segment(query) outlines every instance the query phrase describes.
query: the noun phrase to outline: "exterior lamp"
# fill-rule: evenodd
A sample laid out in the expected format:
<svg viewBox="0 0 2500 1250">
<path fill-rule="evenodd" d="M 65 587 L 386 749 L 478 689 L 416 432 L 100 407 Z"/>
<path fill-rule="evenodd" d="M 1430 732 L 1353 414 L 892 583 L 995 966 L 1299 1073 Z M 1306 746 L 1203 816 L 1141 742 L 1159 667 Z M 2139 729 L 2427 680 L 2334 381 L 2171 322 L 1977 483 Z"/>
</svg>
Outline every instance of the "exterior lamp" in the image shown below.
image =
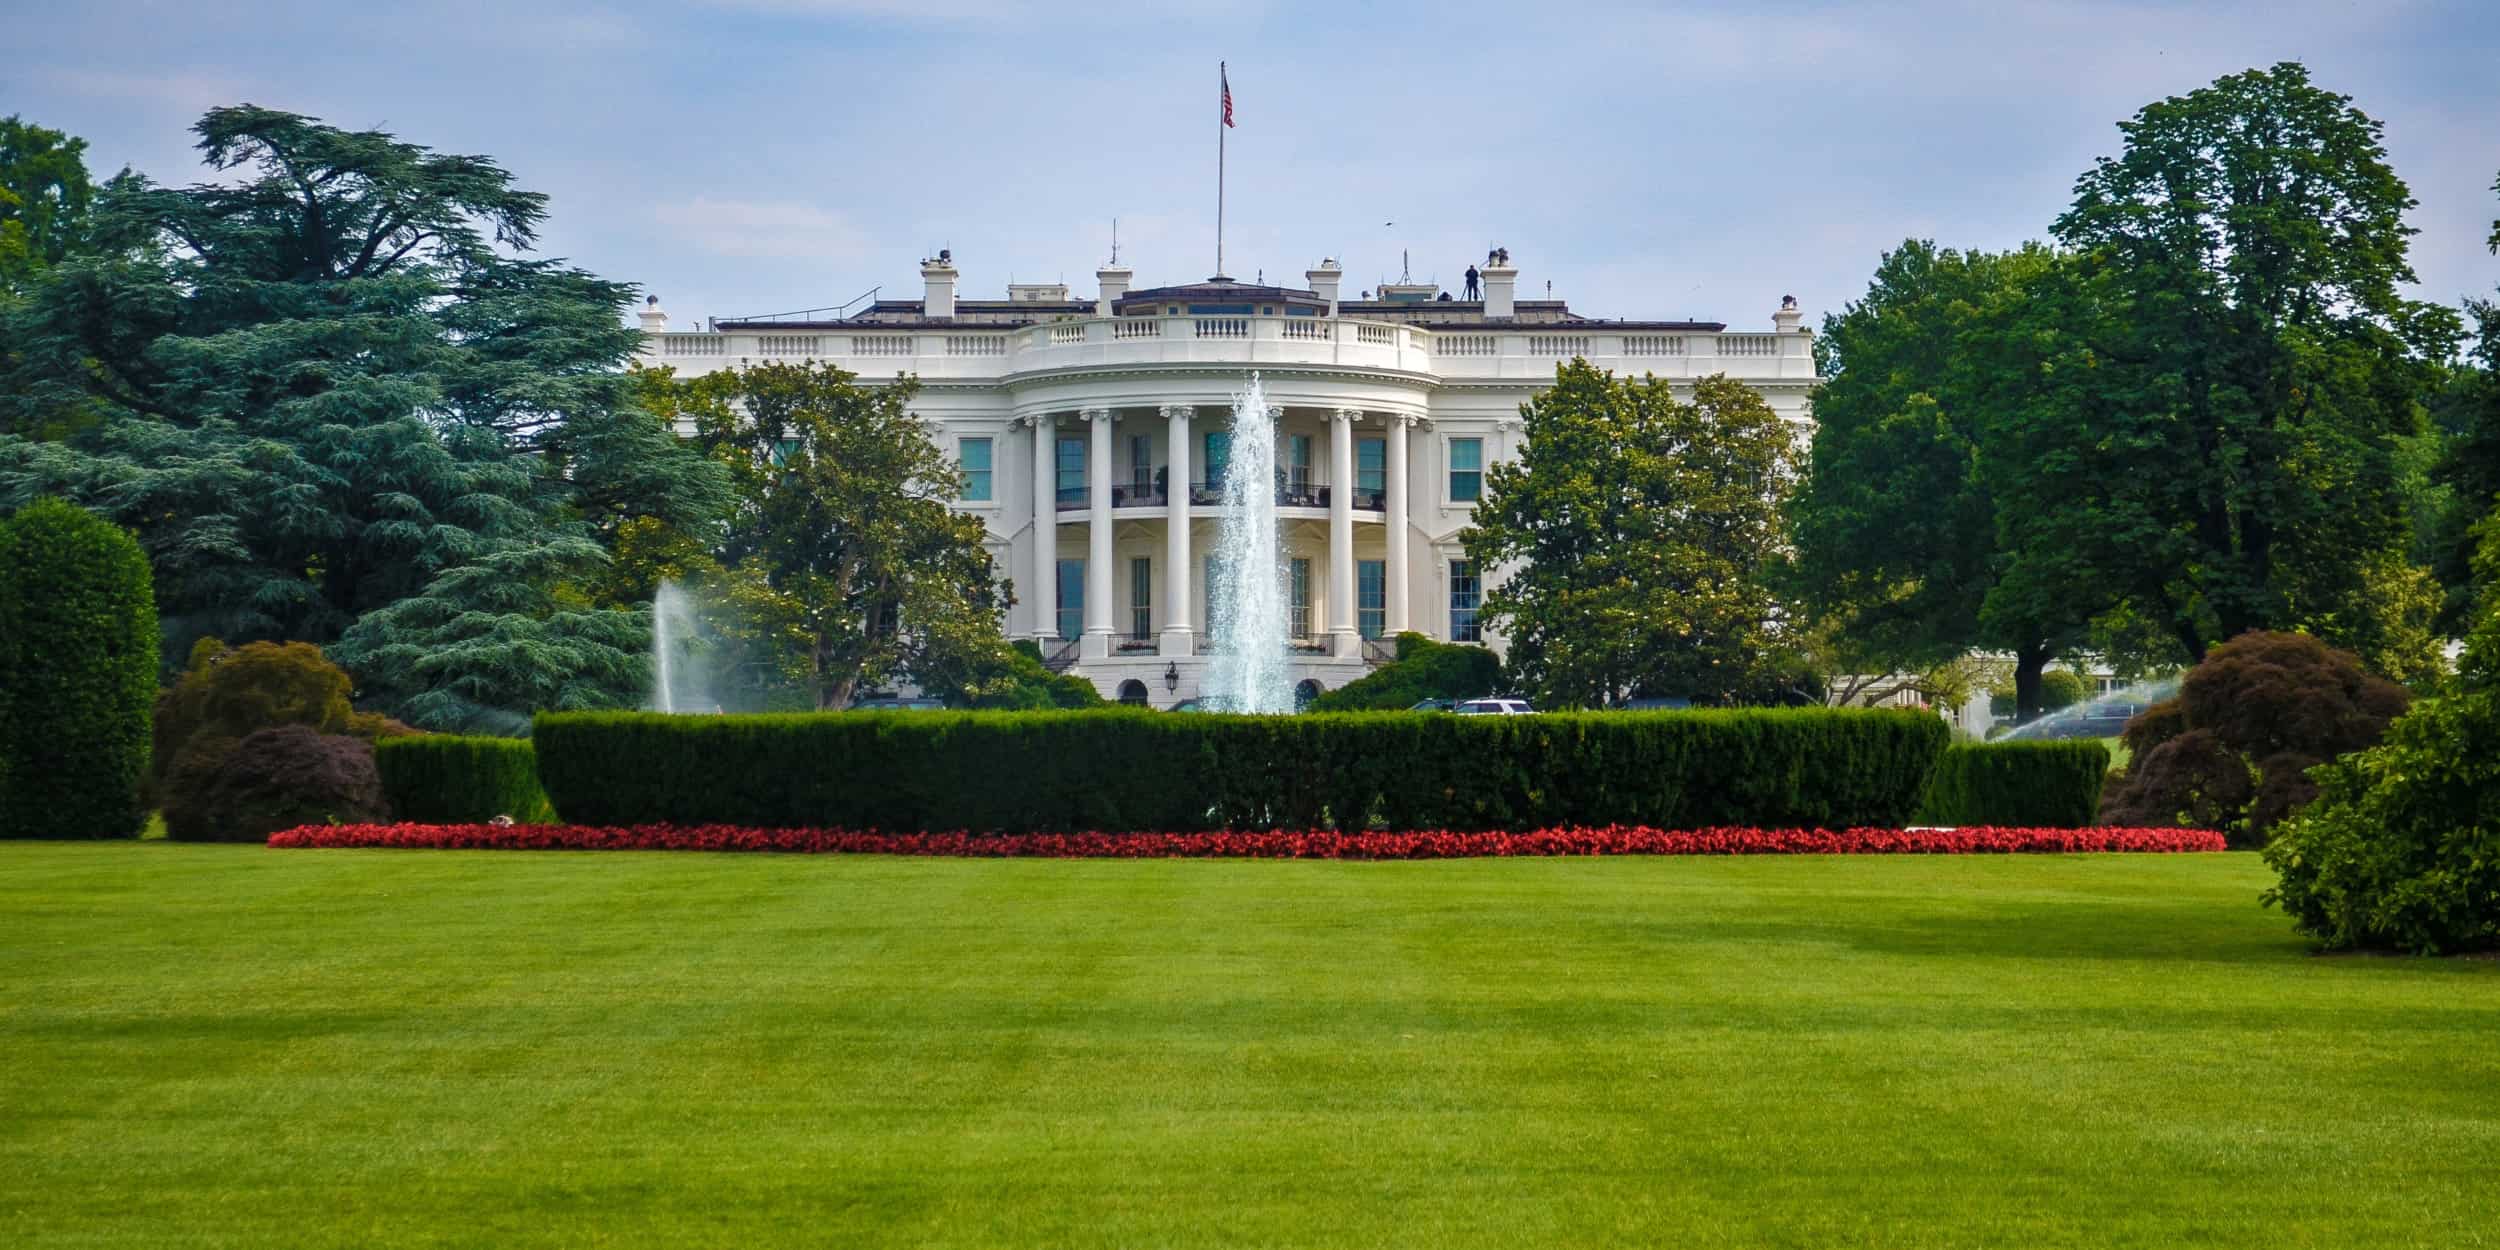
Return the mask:
<svg viewBox="0 0 2500 1250">
<path fill-rule="evenodd" d="M 1177 670 L 1176 662 L 1167 664 L 1167 669 L 1163 677 L 1168 693 L 1176 692 L 1180 677 Z"/>
</svg>

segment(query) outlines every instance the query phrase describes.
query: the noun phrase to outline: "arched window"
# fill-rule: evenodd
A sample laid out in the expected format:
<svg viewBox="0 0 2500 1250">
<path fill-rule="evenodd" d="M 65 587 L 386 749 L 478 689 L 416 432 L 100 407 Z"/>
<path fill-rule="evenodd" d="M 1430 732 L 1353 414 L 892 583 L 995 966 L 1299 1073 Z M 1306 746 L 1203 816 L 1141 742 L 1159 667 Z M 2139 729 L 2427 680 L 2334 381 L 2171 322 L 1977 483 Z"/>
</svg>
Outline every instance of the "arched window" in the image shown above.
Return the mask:
<svg viewBox="0 0 2500 1250">
<path fill-rule="evenodd" d="M 1297 712 L 1303 710 L 1322 693 L 1322 685 L 1315 679 L 1305 679 L 1296 685 L 1294 693 Z"/>
<path fill-rule="evenodd" d="M 1140 681 L 1131 679 L 1122 682 L 1118 688 L 1117 699 L 1121 704 L 1144 707 L 1148 705 L 1148 692 L 1146 686 Z"/>
</svg>

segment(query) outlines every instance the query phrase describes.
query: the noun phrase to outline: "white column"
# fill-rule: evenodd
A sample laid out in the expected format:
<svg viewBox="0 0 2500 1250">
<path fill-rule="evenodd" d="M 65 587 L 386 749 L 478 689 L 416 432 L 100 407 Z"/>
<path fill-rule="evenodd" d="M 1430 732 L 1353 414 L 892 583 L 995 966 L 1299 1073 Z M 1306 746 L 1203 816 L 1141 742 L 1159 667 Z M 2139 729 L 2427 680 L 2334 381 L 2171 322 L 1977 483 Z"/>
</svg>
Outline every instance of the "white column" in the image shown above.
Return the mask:
<svg viewBox="0 0 2500 1250">
<path fill-rule="evenodd" d="M 1055 426 L 1053 418 L 1046 414 L 1036 414 L 1030 418 L 1033 432 L 1033 567 L 1027 594 L 1034 606 L 1032 637 L 1041 643 L 1047 654 L 1056 638 L 1056 555 Z"/>
<path fill-rule="evenodd" d="M 1160 410 L 1167 422 L 1166 482 L 1167 486 L 1167 538 L 1164 624 L 1159 651 L 1165 657 L 1193 655 L 1190 519 L 1191 405 L 1166 403 Z"/>
<path fill-rule="evenodd" d="M 1390 418 L 1386 451 L 1385 514 L 1386 527 L 1385 610 L 1386 631 L 1393 636 L 1411 629 L 1410 614 L 1409 522 L 1408 509 L 1408 430 L 1413 418 L 1400 413 Z"/>
<path fill-rule="evenodd" d="M 1360 411 L 1340 408 L 1333 412 L 1331 423 L 1331 484 L 1329 494 L 1329 574 L 1328 617 L 1332 654 L 1344 658 L 1360 655 L 1360 641 L 1355 624 L 1352 501 L 1354 485 L 1353 423 Z"/>
<path fill-rule="evenodd" d="M 1113 576 L 1112 409 L 1091 407 L 1082 413 L 1091 426 L 1091 437 L 1088 482 L 1090 501 L 1089 547 L 1084 610 L 1084 654 L 1092 659 L 1106 657 L 1111 653 L 1114 615 L 1112 600 Z"/>
</svg>

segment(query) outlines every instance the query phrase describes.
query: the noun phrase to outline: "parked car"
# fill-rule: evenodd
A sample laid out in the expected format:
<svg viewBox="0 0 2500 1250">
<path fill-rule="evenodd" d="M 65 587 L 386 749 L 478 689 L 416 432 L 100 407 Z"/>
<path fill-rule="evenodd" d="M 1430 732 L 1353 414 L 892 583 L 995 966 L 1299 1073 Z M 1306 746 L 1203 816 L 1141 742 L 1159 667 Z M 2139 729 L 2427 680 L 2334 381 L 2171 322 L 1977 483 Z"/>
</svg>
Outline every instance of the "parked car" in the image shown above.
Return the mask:
<svg viewBox="0 0 2500 1250">
<path fill-rule="evenodd" d="M 1453 710 L 1456 701 L 1451 699 L 1432 698 L 1420 701 L 1410 707 L 1408 711 L 1426 711 L 1447 712 Z"/>
<path fill-rule="evenodd" d="M 1459 715 L 1525 715 L 1535 713 L 1528 700 L 1516 698 L 1486 698 L 1461 701 L 1452 710 Z"/>
</svg>

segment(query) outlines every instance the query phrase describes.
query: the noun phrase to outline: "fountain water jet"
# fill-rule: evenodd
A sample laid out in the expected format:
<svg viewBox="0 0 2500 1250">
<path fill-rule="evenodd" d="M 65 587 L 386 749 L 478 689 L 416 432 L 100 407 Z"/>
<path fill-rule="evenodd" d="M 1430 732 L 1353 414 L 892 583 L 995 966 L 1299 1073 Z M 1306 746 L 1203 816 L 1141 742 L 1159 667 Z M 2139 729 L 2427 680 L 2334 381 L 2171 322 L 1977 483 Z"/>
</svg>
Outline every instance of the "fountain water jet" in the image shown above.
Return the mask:
<svg viewBox="0 0 2500 1250">
<path fill-rule="evenodd" d="M 1210 572 L 1213 583 L 1210 627 L 1217 640 L 1206 689 L 1208 698 L 1229 712 L 1286 713 L 1296 710 L 1286 651 L 1287 603 L 1277 538 L 1276 476 L 1276 427 L 1283 410 L 1268 406 L 1258 374 L 1251 373 L 1246 389 L 1235 396 L 1228 457 L 1221 484 L 1224 510 Z"/>
<path fill-rule="evenodd" d="M 701 688 L 691 692 L 696 697 L 683 699 L 678 688 L 680 679 L 679 666 L 698 628 L 694 601 L 688 593 L 674 582 L 664 581 L 657 588 L 653 602 L 653 631 L 652 656 L 654 675 L 650 704 L 652 710 L 674 713 L 682 707 L 704 708 L 708 703 Z M 698 687 L 708 684 L 697 680 Z"/>
</svg>

